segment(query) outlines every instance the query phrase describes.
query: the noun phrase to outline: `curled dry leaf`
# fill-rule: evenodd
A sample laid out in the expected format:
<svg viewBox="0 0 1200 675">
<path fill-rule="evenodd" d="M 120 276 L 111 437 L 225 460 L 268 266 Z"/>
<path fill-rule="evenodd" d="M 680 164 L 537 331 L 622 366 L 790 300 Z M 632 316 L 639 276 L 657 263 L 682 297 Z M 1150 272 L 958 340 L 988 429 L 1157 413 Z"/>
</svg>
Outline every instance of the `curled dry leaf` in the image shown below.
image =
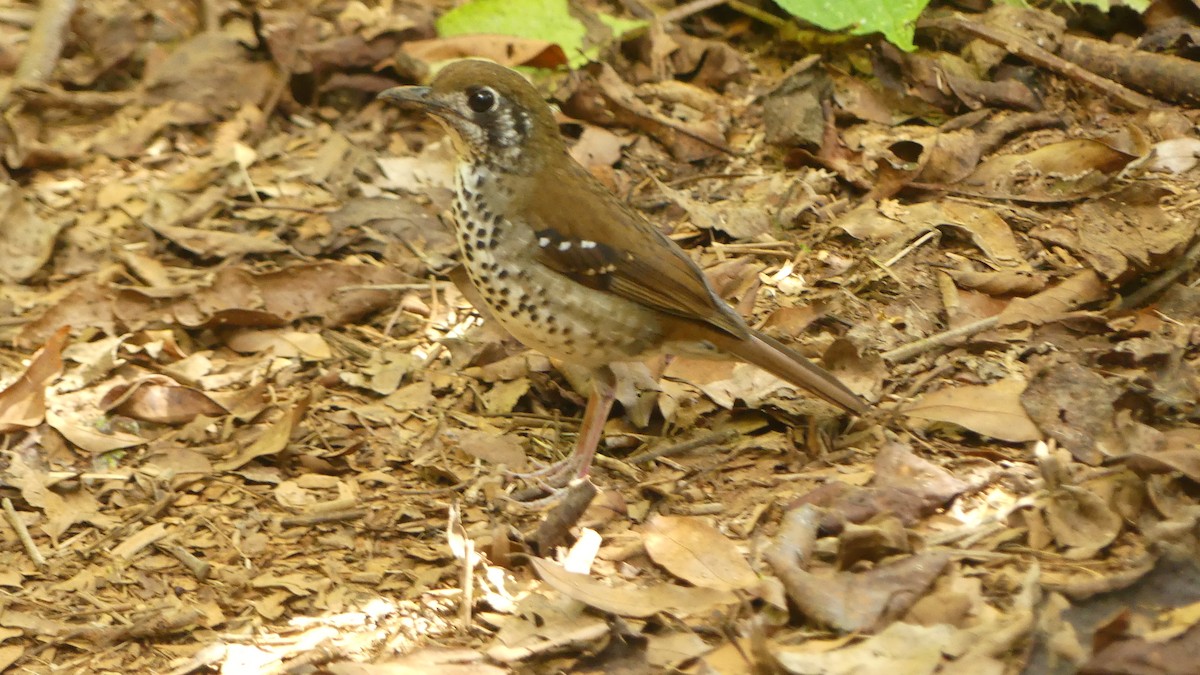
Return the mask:
<svg viewBox="0 0 1200 675">
<path fill-rule="evenodd" d="M 1048 203 L 1073 200 L 1095 194 L 1107 186 L 1110 180 L 1136 157 L 1116 149 L 1100 141 L 1088 139 L 1074 139 L 1045 146 L 1023 154 L 997 156 L 985 160 L 968 176 L 955 185 L 964 191 L 978 196 Z"/>
<path fill-rule="evenodd" d="M 745 590 L 758 584 L 758 577 L 734 542 L 699 517 L 676 517 L 656 515 L 645 526 L 645 546 L 650 558 L 676 576 L 697 586 L 725 591 Z"/>
<path fill-rule="evenodd" d="M 1021 404 L 1021 393 L 1026 389 L 1026 382 L 1015 379 L 1007 379 L 988 385 L 982 385 L 944 388 L 923 396 L 911 406 L 903 410 L 906 415 L 923 419 L 952 423 L 980 434 L 1015 443 L 1025 442 L 1042 439 L 1042 434 Z"/>
<path fill-rule="evenodd" d="M 332 349 L 321 335 L 315 333 L 287 330 L 254 330 L 248 329 L 231 333 L 225 337 L 225 343 L 232 349 L 241 353 L 258 353 L 269 352 L 275 356 L 288 358 L 297 357 L 310 361 L 322 361 L 331 359 L 333 355 Z"/>
<path fill-rule="evenodd" d="M 265 430 L 256 441 L 243 449 L 233 456 L 217 463 L 214 468 L 219 471 L 228 471 L 239 468 L 257 457 L 278 453 L 286 447 L 292 433 L 307 412 L 312 392 L 305 390 L 299 399 L 293 402 L 290 408 Z"/>
<path fill-rule="evenodd" d="M 1125 459 L 1126 466 L 1142 475 L 1177 471 L 1195 483 L 1200 484 L 1200 429 L 1190 428 L 1180 428 L 1164 432 L 1165 447 L 1156 450 L 1135 448 L 1133 453 Z"/>
<path fill-rule="evenodd" d="M 585 575 L 566 572 L 559 564 L 543 558 L 532 558 L 531 562 L 542 580 L 557 591 L 596 609 L 626 617 L 643 618 L 662 612 L 682 618 L 737 603 L 737 596 L 730 592 L 704 588 L 687 587 L 670 584 L 653 584 L 642 587 L 630 585 L 610 585 Z"/>
<path fill-rule="evenodd" d="M 949 270 L 947 272 L 961 288 L 976 290 L 995 296 L 1013 295 L 1018 296 L 1027 296 L 1039 292 L 1045 288 L 1046 280 L 1043 276 L 1032 272 L 1021 270 L 986 272 L 980 272 L 969 270 Z"/>
<path fill-rule="evenodd" d="M 1056 440 L 1078 461 L 1094 465 L 1099 464 L 1105 457 L 1125 454 L 1124 441 L 1116 423 L 1114 405 L 1121 394 L 1119 388 L 1094 370 L 1074 362 L 1063 362 L 1047 359 L 1039 364 L 1028 386 L 1021 395 L 1021 403 L 1029 416 L 1046 435 Z"/>
<path fill-rule="evenodd" d="M 150 422 L 169 424 L 183 424 L 191 421 L 200 415 L 215 416 L 226 414 L 226 410 L 199 390 L 181 385 L 165 376 L 151 376 L 132 383 L 119 385 L 109 390 L 100 401 L 101 409 L 107 411 L 114 410 L 126 416 Z"/>
<path fill-rule="evenodd" d="M 1062 486 L 1051 493 L 1049 502 L 1044 507 L 1046 522 L 1055 539 L 1061 546 L 1078 549 L 1077 555 L 1089 557 L 1113 542 L 1122 529 L 1122 519 L 1100 496 L 1085 488 L 1077 486 Z"/>
<path fill-rule="evenodd" d="M 26 428 L 36 427 L 44 420 L 46 412 L 45 390 L 52 380 L 60 374 L 63 366 L 62 353 L 69 331 L 69 326 L 64 326 L 55 332 L 41 349 L 34 355 L 29 366 L 19 377 L 0 393 L 0 433 L 6 433 Z"/>
<path fill-rule="evenodd" d="M 885 212 L 881 209 L 881 205 L 868 201 L 848 213 L 835 224 L 857 239 L 883 242 L 885 250 L 882 255 L 897 251 L 919 235 L 935 227 L 947 227 L 965 232 L 973 243 L 999 266 L 1020 269 L 1029 267 L 1008 224 L 991 209 L 954 202 L 927 202 L 910 206 L 903 206 L 889 203 Z"/>
</svg>

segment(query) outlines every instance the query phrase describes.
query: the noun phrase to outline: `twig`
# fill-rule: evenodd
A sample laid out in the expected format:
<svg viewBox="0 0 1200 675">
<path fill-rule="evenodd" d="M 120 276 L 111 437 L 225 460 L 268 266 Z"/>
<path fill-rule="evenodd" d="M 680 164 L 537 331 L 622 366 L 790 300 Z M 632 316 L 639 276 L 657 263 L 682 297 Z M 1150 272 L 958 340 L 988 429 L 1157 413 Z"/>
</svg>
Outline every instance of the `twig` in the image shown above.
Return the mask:
<svg viewBox="0 0 1200 675">
<path fill-rule="evenodd" d="M 48 568 L 48 562 L 37 547 L 24 523 L 15 509 L 10 499 L 6 497 L 1 500 L 5 516 L 25 548 L 28 554 L 38 568 L 43 569 Z"/>
<path fill-rule="evenodd" d="M 999 316 L 986 318 L 936 335 L 921 339 L 887 352 L 880 354 L 885 360 L 894 363 L 907 360 L 935 347 L 942 346 L 994 327 L 998 324 Z"/>
<path fill-rule="evenodd" d="M 663 14 L 659 17 L 659 21 L 663 23 L 671 23 L 679 21 L 692 15 L 707 10 L 725 3 L 728 0 L 692 0 L 692 1 L 679 6 Z"/>
<path fill-rule="evenodd" d="M 285 517 L 280 522 L 281 526 L 286 527 L 308 526 L 318 524 L 349 521 L 363 518 L 366 514 L 365 509 L 351 509 L 348 510 L 324 513 L 319 513 Z"/>
<path fill-rule="evenodd" d="M 889 268 L 913 251 L 915 250 L 938 234 L 937 228 L 931 228 L 905 248 L 890 259 L 882 263 L 882 267 Z"/>
<path fill-rule="evenodd" d="M 961 14 L 919 22 L 920 27 L 935 27 L 954 32 L 964 32 L 1001 48 L 1012 54 L 1092 87 L 1109 96 L 1122 105 L 1132 110 L 1141 110 L 1162 106 L 1161 102 L 1131 90 L 1106 78 L 1097 75 L 1039 46 L 1027 38 L 1005 30 L 972 21 Z"/>
<path fill-rule="evenodd" d="M 737 437 L 739 433 L 734 430 L 728 429 L 723 431 L 713 432 L 685 441 L 661 448 L 640 453 L 626 460 L 630 464 L 639 464 L 648 462 L 652 460 L 682 454 L 706 446 L 723 444 Z"/>
<path fill-rule="evenodd" d="M 1123 298 L 1119 304 L 1118 309 L 1125 310 L 1139 307 L 1146 301 L 1161 291 L 1197 265 L 1200 260 L 1200 240 L 1197 240 L 1177 263 L 1140 289 Z"/>
<path fill-rule="evenodd" d="M 205 581 L 211 572 L 211 564 L 197 557 L 181 546 L 177 544 L 156 542 L 155 545 L 158 549 L 169 553 L 175 557 L 192 573 L 195 578 L 201 581 Z"/>
</svg>

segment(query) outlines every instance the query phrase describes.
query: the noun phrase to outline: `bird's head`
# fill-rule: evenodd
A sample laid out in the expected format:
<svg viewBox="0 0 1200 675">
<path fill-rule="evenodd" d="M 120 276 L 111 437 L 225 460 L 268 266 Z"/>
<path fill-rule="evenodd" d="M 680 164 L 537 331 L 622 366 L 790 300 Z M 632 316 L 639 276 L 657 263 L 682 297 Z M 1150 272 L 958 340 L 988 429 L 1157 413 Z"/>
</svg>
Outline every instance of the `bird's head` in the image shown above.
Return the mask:
<svg viewBox="0 0 1200 675">
<path fill-rule="evenodd" d="M 539 154 L 561 151 L 563 144 L 551 111 L 534 86 L 517 73 L 495 63 L 478 60 L 464 60 L 452 63 L 441 70 L 427 87 L 405 86 L 388 89 L 379 94 L 379 98 L 406 107 L 417 108 L 431 115 L 451 132 L 456 150 L 462 160 L 490 165 L 504 171 L 526 173 L 536 170 Z"/>
</svg>

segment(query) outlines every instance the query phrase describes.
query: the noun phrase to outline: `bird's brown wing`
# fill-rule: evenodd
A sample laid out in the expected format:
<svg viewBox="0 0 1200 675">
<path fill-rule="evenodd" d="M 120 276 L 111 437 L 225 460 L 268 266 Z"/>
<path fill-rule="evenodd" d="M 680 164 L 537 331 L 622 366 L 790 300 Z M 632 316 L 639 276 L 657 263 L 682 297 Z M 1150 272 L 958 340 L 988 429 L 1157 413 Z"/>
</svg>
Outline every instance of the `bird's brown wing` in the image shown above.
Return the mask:
<svg viewBox="0 0 1200 675">
<path fill-rule="evenodd" d="M 714 295 L 701 271 L 682 249 L 650 224 L 638 213 L 619 200 L 583 169 L 571 163 L 555 171 L 543 172 L 525 211 L 536 236 L 537 258 L 541 263 L 583 285 L 607 291 L 679 317 L 708 324 L 735 337 L 744 337 L 749 334 L 744 322 L 729 306 Z"/>
</svg>

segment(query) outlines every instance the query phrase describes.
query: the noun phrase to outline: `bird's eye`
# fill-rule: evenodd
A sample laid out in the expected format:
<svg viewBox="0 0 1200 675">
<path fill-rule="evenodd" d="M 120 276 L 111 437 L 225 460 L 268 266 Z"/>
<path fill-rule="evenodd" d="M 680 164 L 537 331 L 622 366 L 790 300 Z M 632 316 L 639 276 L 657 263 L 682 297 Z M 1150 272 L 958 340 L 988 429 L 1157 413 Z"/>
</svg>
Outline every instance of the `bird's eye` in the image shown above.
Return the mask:
<svg viewBox="0 0 1200 675">
<path fill-rule="evenodd" d="M 495 109 L 498 99 L 495 91 L 489 87 L 477 87 L 468 91 L 467 96 L 467 102 L 469 107 L 476 113 L 484 113 L 489 112 Z"/>
</svg>

